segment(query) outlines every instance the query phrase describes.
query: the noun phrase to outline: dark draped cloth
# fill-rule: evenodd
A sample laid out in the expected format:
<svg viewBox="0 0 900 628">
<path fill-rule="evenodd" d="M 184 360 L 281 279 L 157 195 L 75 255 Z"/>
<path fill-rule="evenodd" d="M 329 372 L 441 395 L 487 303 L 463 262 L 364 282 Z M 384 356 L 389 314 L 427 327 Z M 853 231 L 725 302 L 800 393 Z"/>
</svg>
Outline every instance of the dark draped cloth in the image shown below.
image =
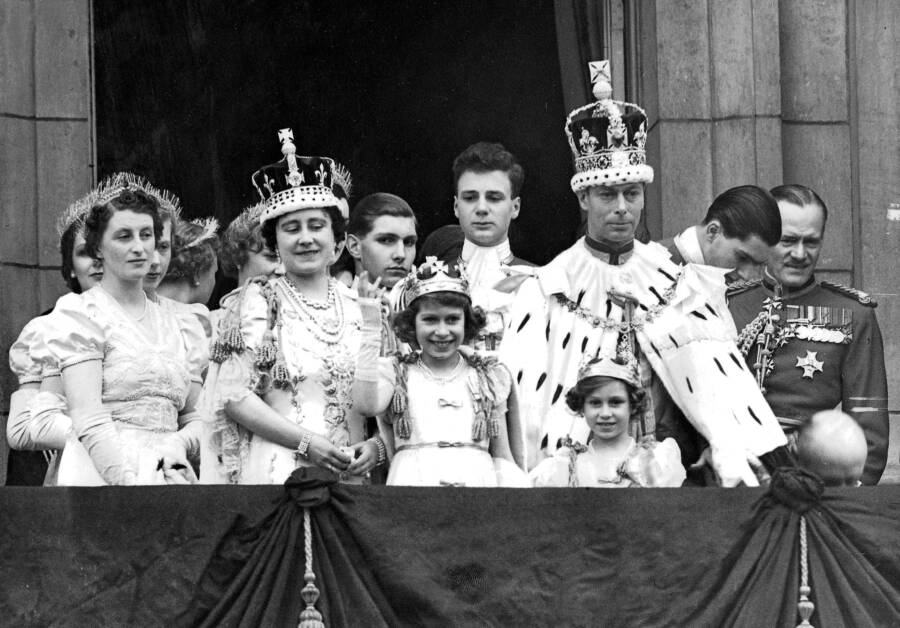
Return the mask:
<svg viewBox="0 0 900 628">
<path fill-rule="evenodd" d="M 314 569 L 321 596 L 316 604 L 328 627 L 368 625 L 797 626 L 799 516 L 807 517 L 810 583 L 815 628 L 898 625 L 900 615 L 900 487 L 828 489 L 820 496 L 807 480 L 793 478 L 767 493 L 761 489 L 513 489 L 365 487 L 339 485 L 291 486 L 0 489 L 0 623 L 9 625 L 298 626 L 304 580 L 303 504 L 312 512 Z"/>
</svg>

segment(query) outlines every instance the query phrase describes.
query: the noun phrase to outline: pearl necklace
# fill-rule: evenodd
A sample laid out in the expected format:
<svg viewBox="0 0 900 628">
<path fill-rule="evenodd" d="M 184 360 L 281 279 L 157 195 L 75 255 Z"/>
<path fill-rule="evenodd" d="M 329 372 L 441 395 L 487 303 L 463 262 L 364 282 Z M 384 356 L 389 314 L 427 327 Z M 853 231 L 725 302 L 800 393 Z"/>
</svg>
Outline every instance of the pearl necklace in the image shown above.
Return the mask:
<svg viewBox="0 0 900 628">
<path fill-rule="evenodd" d="M 325 303 L 312 301 L 302 294 L 288 277 L 284 275 L 285 285 L 284 292 L 304 321 L 311 334 L 322 343 L 329 346 L 337 345 L 343 336 L 346 326 L 342 300 L 337 297 L 334 279 L 329 280 L 328 295 Z M 325 314 L 331 310 L 335 311 L 335 317 Z"/>
<path fill-rule="evenodd" d="M 418 360 L 418 363 L 423 373 L 427 379 L 441 385 L 446 384 L 456 379 L 465 366 L 466 361 L 461 354 L 457 353 L 458 361 L 452 370 L 446 376 L 439 376 L 430 368 L 420 356 Z"/>
</svg>

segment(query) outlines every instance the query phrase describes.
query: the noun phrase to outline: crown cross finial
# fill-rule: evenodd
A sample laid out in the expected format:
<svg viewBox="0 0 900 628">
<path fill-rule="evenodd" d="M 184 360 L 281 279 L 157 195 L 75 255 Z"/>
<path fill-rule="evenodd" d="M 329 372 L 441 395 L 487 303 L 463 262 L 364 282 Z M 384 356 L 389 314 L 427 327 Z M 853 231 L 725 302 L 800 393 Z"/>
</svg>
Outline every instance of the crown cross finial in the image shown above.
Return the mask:
<svg viewBox="0 0 900 628">
<path fill-rule="evenodd" d="M 282 145 L 281 152 L 286 157 L 289 172 L 286 178 L 289 185 L 293 187 L 298 187 L 304 182 L 304 178 L 298 167 L 296 157 L 296 147 L 293 142 L 294 138 L 291 127 L 278 130 L 278 138 Z"/>
<path fill-rule="evenodd" d="M 291 128 L 286 128 L 278 130 L 278 137 L 279 141 L 282 145 L 283 152 L 289 143 L 291 148 L 291 152 L 294 152 L 296 149 L 293 143 L 294 138 L 293 133 Z"/>
<path fill-rule="evenodd" d="M 599 100 L 603 100 L 611 98 L 612 92 L 610 66 L 609 60 L 603 60 L 589 62 L 590 79 L 593 87 L 593 94 Z"/>
<path fill-rule="evenodd" d="M 448 274 L 449 270 L 447 264 L 436 256 L 427 256 L 425 259 L 425 263 L 419 268 L 426 267 L 430 267 L 435 274 L 438 273 Z"/>
</svg>

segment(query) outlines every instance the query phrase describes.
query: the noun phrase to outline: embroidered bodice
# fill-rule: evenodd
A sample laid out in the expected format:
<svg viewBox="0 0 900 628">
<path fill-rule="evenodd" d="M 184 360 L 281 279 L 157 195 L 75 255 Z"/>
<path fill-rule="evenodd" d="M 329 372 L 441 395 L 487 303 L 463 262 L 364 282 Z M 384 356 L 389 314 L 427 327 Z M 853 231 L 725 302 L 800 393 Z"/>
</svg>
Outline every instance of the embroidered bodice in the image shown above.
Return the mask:
<svg viewBox="0 0 900 628">
<path fill-rule="evenodd" d="M 95 359 L 102 359 L 102 403 L 111 412 L 113 420 L 146 430 L 172 432 L 178 429 L 178 412 L 185 404 L 192 378 L 188 366 L 188 352 L 177 319 L 152 302 L 147 303 L 146 316 L 155 330 L 155 335 L 137 324 L 102 287 L 97 286 L 80 295 L 68 294 L 58 299 L 46 337 L 47 346 L 62 370 L 72 365 Z"/>
</svg>

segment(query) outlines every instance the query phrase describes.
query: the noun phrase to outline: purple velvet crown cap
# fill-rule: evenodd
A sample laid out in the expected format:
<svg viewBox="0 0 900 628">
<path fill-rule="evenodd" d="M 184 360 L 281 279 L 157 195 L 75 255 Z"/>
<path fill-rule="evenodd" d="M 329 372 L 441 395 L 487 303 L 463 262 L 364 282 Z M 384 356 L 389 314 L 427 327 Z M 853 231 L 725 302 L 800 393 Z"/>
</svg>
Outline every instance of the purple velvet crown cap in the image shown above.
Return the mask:
<svg viewBox="0 0 900 628">
<path fill-rule="evenodd" d="M 335 162 L 328 157 L 312 156 L 297 156 L 293 140 L 293 132 L 289 129 L 282 129 L 279 133 L 284 157 L 279 161 L 261 168 L 252 175 L 252 182 L 262 200 L 266 202 L 266 209 L 260 214 L 260 223 L 297 210 L 333 207 L 338 207 L 338 200 L 333 192 Z"/>
</svg>

